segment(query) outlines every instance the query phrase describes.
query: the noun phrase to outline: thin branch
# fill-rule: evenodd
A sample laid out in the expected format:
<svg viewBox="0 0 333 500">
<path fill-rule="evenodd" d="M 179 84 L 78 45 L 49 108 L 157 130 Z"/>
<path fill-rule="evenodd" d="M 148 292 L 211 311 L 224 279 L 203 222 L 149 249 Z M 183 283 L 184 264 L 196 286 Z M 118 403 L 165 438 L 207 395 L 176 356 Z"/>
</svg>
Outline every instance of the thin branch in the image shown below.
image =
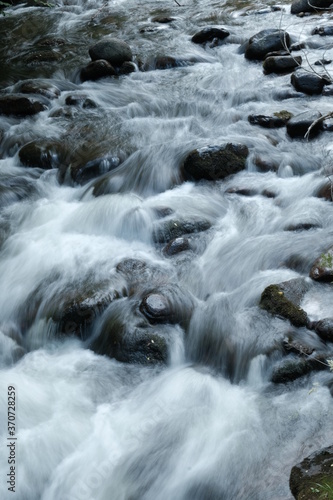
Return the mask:
<svg viewBox="0 0 333 500">
<path fill-rule="evenodd" d="M 333 117 L 333 111 L 329 113 L 320 117 L 313 122 L 308 129 L 305 135 L 304 136 L 305 139 L 308 140 L 312 129 L 317 125 L 321 123 L 325 120 Z"/>
</svg>

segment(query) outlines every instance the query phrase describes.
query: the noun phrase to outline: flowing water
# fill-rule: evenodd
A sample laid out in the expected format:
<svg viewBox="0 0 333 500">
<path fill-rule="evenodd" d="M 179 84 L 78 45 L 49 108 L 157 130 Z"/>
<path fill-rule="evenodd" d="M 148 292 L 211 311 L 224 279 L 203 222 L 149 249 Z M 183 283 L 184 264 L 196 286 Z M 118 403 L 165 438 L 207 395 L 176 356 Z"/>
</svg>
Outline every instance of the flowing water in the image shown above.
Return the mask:
<svg viewBox="0 0 333 500">
<path fill-rule="evenodd" d="M 17 7 L 0 20 L 2 68 L 0 72 L 2 89 L 28 77 L 47 78 L 62 91 L 59 98 L 51 101 L 47 110 L 30 119 L 0 117 L 4 135 L 0 164 L 3 206 L 0 221 L 0 331 L 1 353 L 0 392 L 1 408 L 0 497 L 21 500 L 262 500 L 291 499 L 288 482 L 291 467 L 310 453 L 333 442 L 333 400 L 327 384 L 331 379 L 328 371 L 314 373 L 287 385 L 270 383 L 272 368 L 282 357 L 280 345 L 290 329 L 287 322 L 264 313 L 258 306 L 262 291 L 268 285 L 307 275 L 312 263 L 333 241 L 332 204 L 315 196 L 331 166 L 331 133 L 326 132 L 311 142 L 288 139 L 285 129 L 264 129 L 248 124 L 249 114 L 269 114 L 286 109 L 294 114 L 310 109 L 331 112 L 331 97 L 299 97 L 290 86 L 290 76 L 263 76 L 261 64 L 247 61 L 239 47 L 256 32 L 267 27 L 286 27 L 296 41 L 310 41 L 313 48 L 307 50 L 309 62 L 332 55 L 329 41 L 310 36 L 312 28 L 328 21 L 328 14 L 302 19 L 290 15 L 290 4 L 279 4 L 283 11 L 270 9 L 274 2 L 182 0 L 180 6 L 170 0 L 105 0 L 59 0 L 53 8 Z M 22 322 L 35 306 L 32 301 L 36 290 L 42 290 L 42 304 L 55 300 L 69 287 L 114 276 L 117 264 L 129 258 L 142 260 L 190 296 L 195 306 L 189 326 L 168 325 L 169 360 L 167 367 L 122 363 L 87 350 L 85 341 L 76 338 L 56 339 L 48 320 L 37 314 L 23 333 Z M 18 147 L 36 138 L 62 139 L 66 134 L 73 150 L 80 144 L 97 150 L 101 144 L 125 161 L 102 181 L 78 186 L 59 184 L 56 170 L 44 171 L 20 167 Z M 109 32 L 131 44 L 136 61 L 151 61 L 154 56 L 175 56 L 185 63 L 169 70 L 137 71 L 124 77 L 80 83 L 77 69 L 88 63 L 88 46 Z M 194 183 L 181 181 L 180 166 L 191 149 L 235 141 L 250 147 L 246 171 L 222 182 Z M 191 237 L 191 250 L 168 258 L 151 237 L 160 220 L 156 208 L 171 207 L 174 217 L 206 219 L 212 228 Z M 16 494 L 7 491 L 7 386 L 15 386 L 17 395 Z M 45 37 L 65 39 L 65 45 L 55 49 L 61 56 L 59 63 L 28 65 L 25 58 Z M 232 33 L 224 44 L 204 47 L 191 43 L 191 36 L 205 25 L 224 26 Z M 331 315 L 331 288 L 327 285 L 304 304 L 312 321 Z M 76 108 L 71 118 L 58 112 L 68 95 L 84 94 L 98 105 L 92 109 Z M 130 318 L 139 298 L 129 294 L 117 308 Z M 256 157 L 276 164 L 277 172 L 258 173 Z M 325 347 L 313 333 L 298 331 L 319 351 Z M 175 17 L 171 24 L 151 23 L 152 17 L 159 15 Z M 285 231 L 289 225 L 314 224 L 309 231 Z M 253 197 L 234 195 L 231 188 L 253 190 Z M 141 284 L 141 290 L 149 289 L 150 283 Z"/>
</svg>

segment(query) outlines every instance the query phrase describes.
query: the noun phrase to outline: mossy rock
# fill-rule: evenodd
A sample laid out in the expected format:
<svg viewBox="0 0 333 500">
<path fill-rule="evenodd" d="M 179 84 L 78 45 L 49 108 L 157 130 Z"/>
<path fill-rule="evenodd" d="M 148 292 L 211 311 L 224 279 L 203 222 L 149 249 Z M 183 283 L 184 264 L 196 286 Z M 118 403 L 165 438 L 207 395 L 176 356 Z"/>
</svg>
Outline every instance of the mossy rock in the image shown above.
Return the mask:
<svg viewBox="0 0 333 500">
<path fill-rule="evenodd" d="M 286 122 L 290 120 L 294 115 L 290 112 L 286 110 L 282 110 L 278 112 L 274 112 L 273 115 L 285 121 Z"/>
<path fill-rule="evenodd" d="M 290 478 L 290 488 L 292 493 L 296 500 L 333 500 L 333 446 L 330 446 L 314 453 L 310 455 L 301 462 L 292 468 Z"/>
<path fill-rule="evenodd" d="M 308 322 L 308 318 L 307 314 L 299 305 L 304 295 L 311 286 L 301 278 L 297 278 L 280 284 L 274 284 L 267 287 L 262 293 L 260 303 L 260 307 L 266 310 L 272 314 L 287 319 L 295 326 L 299 327 L 306 326 Z"/>
<path fill-rule="evenodd" d="M 333 247 L 331 247 L 318 258 L 314 263 L 310 271 L 310 277 L 314 280 L 322 282 L 329 282 L 333 281 Z"/>
</svg>

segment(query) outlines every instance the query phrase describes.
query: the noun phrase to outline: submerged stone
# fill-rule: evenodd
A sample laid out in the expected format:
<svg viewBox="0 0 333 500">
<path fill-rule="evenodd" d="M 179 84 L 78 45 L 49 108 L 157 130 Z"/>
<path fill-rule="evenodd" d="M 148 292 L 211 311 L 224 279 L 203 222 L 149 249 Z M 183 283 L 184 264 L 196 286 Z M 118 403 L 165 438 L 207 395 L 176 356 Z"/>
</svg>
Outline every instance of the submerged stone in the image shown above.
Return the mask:
<svg viewBox="0 0 333 500">
<path fill-rule="evenodd" d="M 318 371 L 327 370 L 326 361 L 325 357 L 312 357 L 314 358 L 302 359 L 298 358 L 288 359 L 285 360 L 279 365 L 274 369 L 271 378 L 271 382 L 278 384 L 291 382 L 312 372 L 313 371 Z"/>
<path fill-rule="evenodd" d="M 190 249 L 190 244 L 188 239 L 183 237 L 179 237 L 174 239 L 169 242 L 163 250 L 163 253 L 167 256 L 173 256 Z"/>
<path fill-rule="evenodd" d="M 196 233 L 208 230 L 211 226 L 211 224 L 208 220 L 204 219 L 182 219 L 169 219 L 165 221 L 158 224 L 155 228 L 153 232 L 153 239 L 155 243 L 167 243 L 176 238 L 179 238 L 186 234 Z"/>
<path fill-rule="evenodd" d="M 324 341 L 333 342 L 333 318 L 326 318 L 316 322 L 313 326 L 314 329 L 318 336 L 322 338 Z"/>
</svg>

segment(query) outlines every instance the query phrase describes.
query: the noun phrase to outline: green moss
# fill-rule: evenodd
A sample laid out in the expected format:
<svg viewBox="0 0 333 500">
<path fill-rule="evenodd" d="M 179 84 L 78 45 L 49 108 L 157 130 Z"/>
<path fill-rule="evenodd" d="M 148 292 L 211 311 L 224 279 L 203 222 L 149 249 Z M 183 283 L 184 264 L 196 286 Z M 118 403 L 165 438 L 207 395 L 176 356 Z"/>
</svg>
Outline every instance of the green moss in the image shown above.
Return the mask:
<svg viewBox="0 0 333 500">
<path fill-rule="evenodd" d="M 269 312 L 274 315 L 282 317 L 289 320 L 293 325 L 299 327 L 307 325 L 307 314 L 302 308 L 298 307 L 285 297 L 284 293 L 281 290 L 278 285 L 269 285 L 263 292 L 261 296 L 260 307 L 261 307 Z"/>
<path fill-rule="evenodd" d="M 309 488 L 312 495 L 319 500 L 333 500 L 333 477 L 323 476 L 320 480 L 312 485 L 309 485 Z"/>
<path fill-rule="evenodd" d="M 327 252 L 327 253 L 321 255 L 319 265 L 321 267 L 323 267 L 331 269 L 333 268 L 333 256 L 331 253 Z"/>
<path fill-rule="evenodd" d="M 291 119 L 294 115 L 293 114 L 286 110 L 281 110 L 281 111 L 273 113 L 273 115 L 283 120 L 287 121 Z"/>
</svg>

